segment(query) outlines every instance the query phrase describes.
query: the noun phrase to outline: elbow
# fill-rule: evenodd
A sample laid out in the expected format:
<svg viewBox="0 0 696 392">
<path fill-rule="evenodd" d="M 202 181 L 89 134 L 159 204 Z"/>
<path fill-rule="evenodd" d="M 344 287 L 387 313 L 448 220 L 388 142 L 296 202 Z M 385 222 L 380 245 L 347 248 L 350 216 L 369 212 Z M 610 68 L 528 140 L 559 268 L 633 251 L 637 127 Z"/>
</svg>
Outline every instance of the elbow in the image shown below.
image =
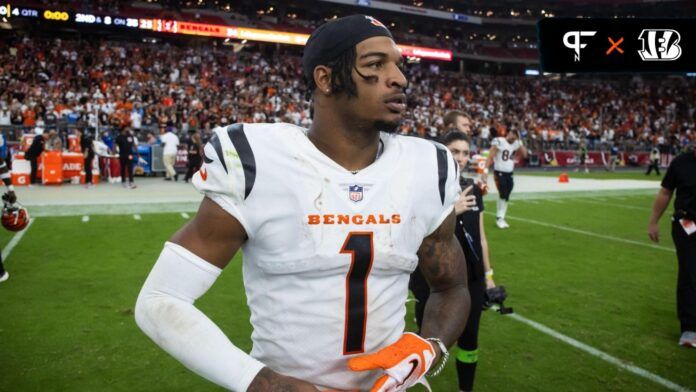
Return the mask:
<svg viewBox="0 0 696 392">
<path fill-rule="evenodd" d="M 150 299 L 146 294 L 144 288 L 140 293 L 136 301 L 134 312 L 134 316 L 136 324 L 141 330 L 146 331 L 147 325 L 148 325 L 147 320 L 149 319 L 148 314 L 150 309 L 150 305 L 149 303 Z"/>
</svg>

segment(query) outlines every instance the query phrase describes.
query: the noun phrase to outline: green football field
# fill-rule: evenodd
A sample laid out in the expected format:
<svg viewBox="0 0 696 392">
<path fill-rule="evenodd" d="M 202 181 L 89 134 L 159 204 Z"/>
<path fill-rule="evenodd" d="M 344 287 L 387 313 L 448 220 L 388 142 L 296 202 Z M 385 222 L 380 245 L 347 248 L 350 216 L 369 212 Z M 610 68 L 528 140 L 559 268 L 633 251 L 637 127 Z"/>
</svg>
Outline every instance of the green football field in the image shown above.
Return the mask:
<svg viewBox="0 0 696 392">
<path fill-rule="evenodd" d="M 504 316 L 488 311 L 484 313 L 480 335 L 480 358 L 475 389 L 483 391 L 613 391 L 696 390 L 696 350 L 678 347 L 679 329 L 675 307 L 676 259 L 666 218 L 662 222 L 662 242 L 657 246 L 648 241 L 646 227 L 653 196 L 651 191 L 567 194 L 550 199 L 543 197 L 513 200 L 508 212 L 511 229 L 497 230 L 489 214 L 486 224 L 497 283 L 506 286 L 510 297 L 506 305 L 514 307 L 516 316 Z M 199 391 L 219 389 L 185 369 L 146 338 L 135 325 L 133 314 L 135 298 L 164 241 L 188 219 L 178 213 L 144 214 L 138 220 L 132 215 L 93 215 L 84 223 L 82 216 L 36 218 L 5 261 L 12 279 L 0 285 L 0 391 Z M 215 321 L 239 347 L 251 349 L 249 317 L 241 281 L 241 258 L 237 256 L 211 290 L 197 305 Z M 431 380 L 434 391 L 457 391 L 453 361 L 442 375 Z M 13 235 L 2 231 L 0 240 L 5 250 Z M 413 329 L 412 303 L 409 303 L 408 326 Z M 488 210 L 494 210 L 494 202 L 487 202 Z"/>
</svg>

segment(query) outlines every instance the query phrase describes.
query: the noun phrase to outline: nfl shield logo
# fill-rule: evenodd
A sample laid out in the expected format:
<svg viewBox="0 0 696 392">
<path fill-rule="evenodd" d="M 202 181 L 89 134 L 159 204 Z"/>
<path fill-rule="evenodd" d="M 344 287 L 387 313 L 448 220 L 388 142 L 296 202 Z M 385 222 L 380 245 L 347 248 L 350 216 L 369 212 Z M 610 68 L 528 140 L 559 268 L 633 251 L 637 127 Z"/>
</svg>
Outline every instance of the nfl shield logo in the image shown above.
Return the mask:
<svg viewBox="0 0 696 392">
<path fill-rule="evenodd" d="M 363 187 L 358 185 L 353 185 L 349 186 L 349 196 L 350 200 L 354 202 L 358 202 L 362 200 L 363 198 Z"/>
</svg>

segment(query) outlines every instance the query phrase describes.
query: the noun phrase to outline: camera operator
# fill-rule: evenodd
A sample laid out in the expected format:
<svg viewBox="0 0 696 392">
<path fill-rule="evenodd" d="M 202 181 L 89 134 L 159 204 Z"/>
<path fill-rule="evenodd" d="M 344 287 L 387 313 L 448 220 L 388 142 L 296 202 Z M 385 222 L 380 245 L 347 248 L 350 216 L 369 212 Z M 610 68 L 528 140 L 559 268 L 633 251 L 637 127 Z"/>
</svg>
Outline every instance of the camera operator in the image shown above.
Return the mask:
<svg viewBox="0 0 696 392">
<path fill-rule="evenodd" d="M 473 391 L 474 376 L 478 359 L 478 331 L 481 313 L 483 309 L 484 295 L 487 288 L 494 288 L 493 271 L 490 266 L 487 240 L 484 229 L 484 215 L 483 192 L 480 185 L 472 179 L 464 177 L 470 156 L 470 144 L 466 135 L 458 131 L 453 131 L 446 134 L 443 138 L 443 143 L 452 153 L 459 165 L 460 175 L 460 182 L 463 190 L 455 206 L 457 217 L 456 235 L 466 257 L 471 303 L 471 311 L 464 331 L 458 340 L 458 349 L 456 353 L 456 365 L 460 391 Z M 427 283 L 418 268 L 411 276 L 409 287 L 417 300 L 415 312 L 417 321 L 420 328 L 424 310 L 430 291 Z"/>
</svg>

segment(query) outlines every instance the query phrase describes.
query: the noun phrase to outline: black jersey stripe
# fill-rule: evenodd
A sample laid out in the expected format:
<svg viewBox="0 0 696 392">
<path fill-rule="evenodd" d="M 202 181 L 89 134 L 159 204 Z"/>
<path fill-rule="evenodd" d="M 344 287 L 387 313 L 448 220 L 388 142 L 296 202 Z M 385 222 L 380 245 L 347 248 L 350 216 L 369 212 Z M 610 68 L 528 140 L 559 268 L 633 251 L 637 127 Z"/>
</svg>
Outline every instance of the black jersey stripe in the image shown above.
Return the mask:
<svg viewBox="0 0 696 392">
<path fill-rule="evenodd" d="M 445 188 L 448 174 L 447 151 L 443 148 L 436 146 L 438 173 L 439 182 L 438 182 L 440 198 L 443 205 L 445 200 Z"/>
<path fill-rule="evenodd" d="M 245 199 L 248 197 L 254 186 L 256 174 L 256 164 L 254 155 L 244 131 L 243 124 L 237 124 L 227 126 L 227 131 L 231 141 L 235 148 L 243 167 L 245 182 Z"/>
<path fill-rule="evenodd" d="M 226 165 L 222 148 L 218 135 L 215 132 L 209 142 L 213 147 L 225 171 L 228 172 Z M 204 155 L 204 159 L 206 159 L 205 163 L 213 163 L 208 157 Z"/>
</svg>

